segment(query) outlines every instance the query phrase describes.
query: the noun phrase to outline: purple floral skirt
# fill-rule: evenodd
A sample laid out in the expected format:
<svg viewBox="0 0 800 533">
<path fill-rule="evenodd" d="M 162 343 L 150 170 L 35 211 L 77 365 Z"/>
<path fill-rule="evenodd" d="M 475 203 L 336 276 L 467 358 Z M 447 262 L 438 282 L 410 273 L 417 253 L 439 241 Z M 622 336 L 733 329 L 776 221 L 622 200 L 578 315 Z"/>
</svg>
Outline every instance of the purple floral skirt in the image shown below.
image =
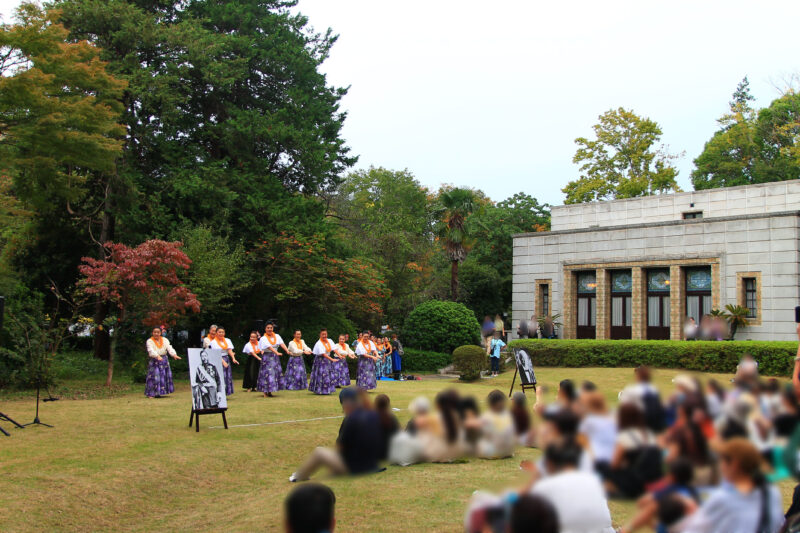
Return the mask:
<svg viewBox="0 0 800 533">
<path fill-rule="evenodd" d="M 148 358 L 148 363 L 145 387 L 145 395 L 149 397 L 164 396 L 173 392 L 174 388 L 171 371 L 167 357 L 169 356 L 164 356 L 160 362 L 152 358 Z"/>
<path fill-rule="evenodd" d="M 270 393 L 285 389 L 285 385 L 280 363 L 278 356 L 271 352 L 263 353 L 256 390 L 266 393 Z"/>
<path fill-rule="evenodd" d="M 337 386 L 344 387 L 350 386 L 351 382 L 348 365 L 347 363 L 347 359 L 341 359 L 334 364 L 335 368 L 338 373 L 338 379 L 336 383 Z"/>
<path fill-rule="evenodd" d="M 367 390 L 371 390 L 377 388 L 375 361 L 360 355 L 358 363 L 357 386 L 362 389 Z"/>
<path fill-rule="evenodd" d="M 226 396 L 234 395 L 234 390 L 232 372 L 232 365 L 231 360 L 229 355 L 223 355 L 222 360 L 228 365 L 227 368 L 223 365 L 223 370 L 225 385 L 226 392 Z"/>
<path fill-rule="evenodd" d="M 337 374 L 335 371 L 334 363 L 330 361 L 322 355 L 317 355 L 314 360 L 309 383 L 309 390 L 315 394 L 326 395 L 335 392 Z"/>
<path fill-rule="evenodd" d="M 302 356 L 290 356 L 287 365 L 284 377 L 285 385 L 286 390 L 303 390 L 307 388 L 307 375 Z"/>
</svg>

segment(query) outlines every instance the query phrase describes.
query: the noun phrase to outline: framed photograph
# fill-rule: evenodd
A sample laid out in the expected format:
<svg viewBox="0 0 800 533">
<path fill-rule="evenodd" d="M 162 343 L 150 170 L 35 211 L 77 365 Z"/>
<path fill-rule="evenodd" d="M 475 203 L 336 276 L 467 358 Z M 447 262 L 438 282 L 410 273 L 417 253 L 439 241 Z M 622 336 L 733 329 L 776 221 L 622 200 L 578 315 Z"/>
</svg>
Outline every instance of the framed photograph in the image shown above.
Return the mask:
<svg viewBox="0 0 800 533">
<path fill-rule="evenodd" d="M 521 383 L 523 386 L 530 385 L 537 385 L 533 364 L 530 355 L 523 349 L 519 349 L 515 348 L 514 351 L 516 364 Z"/>
<path fill-rule="evenodd" d="M 222 360 L 223 350 L 213 349 L 189 348 L 188 353 L 189 370 L 192 393 L 193 411 L 215 410 L 227 408 Z"/>
</svg>

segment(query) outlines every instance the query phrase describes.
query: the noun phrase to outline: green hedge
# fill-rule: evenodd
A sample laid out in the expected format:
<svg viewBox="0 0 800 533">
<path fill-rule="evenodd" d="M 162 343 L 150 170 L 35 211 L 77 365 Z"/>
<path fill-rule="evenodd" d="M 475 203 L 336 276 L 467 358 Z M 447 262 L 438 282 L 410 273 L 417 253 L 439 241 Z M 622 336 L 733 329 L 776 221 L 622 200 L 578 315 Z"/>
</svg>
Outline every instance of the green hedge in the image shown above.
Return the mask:
<svg viewBox="0 0 800 533">
<path fill-rule="evenodd" d="M 643 364 L 654 367 L 681 369 L 706 372 L 733 373 L 742 355 L 750 353 L 758 362 L 761 375 L 790 376 L 794 367 L 794 360 L 799 343 L 787 341 L 721 341 L 717 342 L 697 341 L 577 340 L 521 339 L 510 342 L 511 348 L 526 348 L 535 365 L 558 367 L 633 367 Z"/>
<path fill-rule="evenodd" d="M 442 352 L 449 352 L 462 345 L 473 344 L 480 345 L 480 326 L 473 313 L 464 304 L 447 301 L 431 300 L 418 305 L 406 318 L 402 331 L 402 339 L 405 345 L 411 348 L 426 350 L 436 350 Z"/>
<path fill-rule="evenodd" d="M 466 381 L 471 381 L 479 378 L 481 371 L 489 369 L 488 357 L 484 349 L 479 346 L 471 345 L 466 345 L 457 348 L 453 353 L 453 360 L 455 368 L 460 373 L 460 379 Z"/>
<path fill-rule="evenodd" d="M 435 372 L 442 368 L 449 366 L 453 361 L 452 355 L 444 353 L 406 348 L 405 347 L 402 362 L 403 374 L 407 371 L 414 372 Z"/>
</svg>

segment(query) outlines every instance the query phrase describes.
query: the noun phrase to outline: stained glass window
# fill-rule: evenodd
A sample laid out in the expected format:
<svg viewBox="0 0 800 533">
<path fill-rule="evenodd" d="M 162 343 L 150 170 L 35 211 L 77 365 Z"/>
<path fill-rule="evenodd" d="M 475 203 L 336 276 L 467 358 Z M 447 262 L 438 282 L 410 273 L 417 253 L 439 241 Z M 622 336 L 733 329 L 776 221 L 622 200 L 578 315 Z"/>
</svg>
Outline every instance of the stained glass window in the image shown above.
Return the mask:
<svg viewBox="0 0 800 533">
<path fill-rule="evenodd" d="M 687 269 L 686 274 L 686 291 L 707 291 L 711 290 L 711 272 L 710 268 L 695 268 L 693 269 Z"/>
<path fill-rule="evenodd" d="M 585 273 L 578 274 L 578 293 L 595 293 L 597 284 L 596 281 L 596 277 L 594 272 L 589 272 Z"/>
<path fill-rule="evenodd" d="M 648 272 L 648 292 L 670 292 L 670 276 L 668 270 L 652 270 Z"/>
<path fill-rule="evenodd" d="M 632 276 L 630 271 L 617 271 L 612 273 L 611 280 L 612 292 L 627 293 L 632 292 Z"/>
</svg>

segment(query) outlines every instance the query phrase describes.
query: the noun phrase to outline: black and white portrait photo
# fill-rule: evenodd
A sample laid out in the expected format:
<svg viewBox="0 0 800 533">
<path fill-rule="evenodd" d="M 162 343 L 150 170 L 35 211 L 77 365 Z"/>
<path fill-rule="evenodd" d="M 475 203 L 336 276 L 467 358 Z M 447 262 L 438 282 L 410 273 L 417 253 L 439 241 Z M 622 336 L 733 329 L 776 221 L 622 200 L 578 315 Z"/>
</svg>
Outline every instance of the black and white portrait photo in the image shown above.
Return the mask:
<svg viewBox="0 0 800 533">
<path fill-rule="evenodd" d="M 536 385 L 536 380 L 533 364 L 529 355 L 524 349 L 515 349 L 515 358 L 517 367 L 521 382 L 524 385 Z"/>
<path fill-rule="evenodd" d="M 193 410 L 227 408 L 222 360 L 222 351 L 218 349 L 211 349 L 189 348 L 188 353 L 189 372 L 192 390 Z"/>
</svg>

